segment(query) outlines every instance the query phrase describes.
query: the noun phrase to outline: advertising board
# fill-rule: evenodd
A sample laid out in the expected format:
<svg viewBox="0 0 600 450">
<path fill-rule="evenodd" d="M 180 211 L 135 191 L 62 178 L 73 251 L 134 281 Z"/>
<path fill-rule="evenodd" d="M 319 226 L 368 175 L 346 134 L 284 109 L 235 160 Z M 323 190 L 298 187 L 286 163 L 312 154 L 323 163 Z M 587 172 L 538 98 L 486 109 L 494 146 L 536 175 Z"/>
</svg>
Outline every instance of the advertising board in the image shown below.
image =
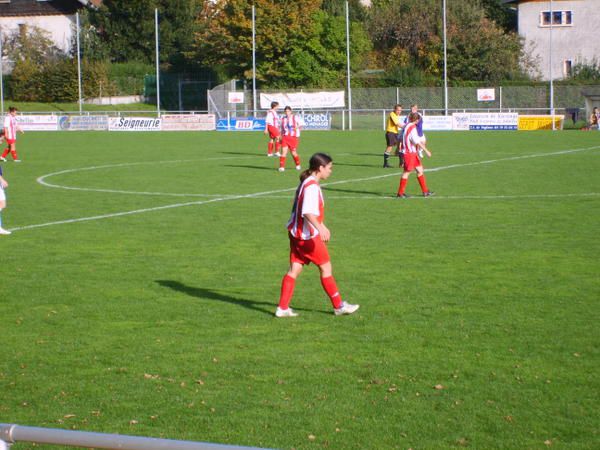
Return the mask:
<svg viewBox="0 0 600 450">
<path fill-rule="evenodd" d="M 217 121 L 216 127 L 217 131 L 263 131 L 265 127 L 265 119 L 258 119 L 251 117 L 246 118 L 224 118 Z"/>
<path fill-rule="evenodd" d="M 81 131 L 95 130 L 102 131 L 108 130 L 108 116 L 94 115 L 78 116 L 72 115 L 74 116 L 61 116 L 58 121 L 58 130 Z"/>
<path fill-rule="evenodd" d="M 52 115 L 17 115 L 16 118 L 18 126 L 24 131 L 58 131 L 58 116 Z"/>
<path fill-rule="evenodd" d="M 162 122 L 161 127 L 161 131 L 211 131 L 216 129 L 216 118 L 214 114 L 171 114 L 169 115 L 161 115 Z"/>
<path fill-rule="evenodd" d="M 109 122 L 108 127 L 109 131 L 161 131 L 161 123 L 162 119 L 158 118 L 138 117 L 119 117 L 117 118 L 109 118 Z"/>
</svg>

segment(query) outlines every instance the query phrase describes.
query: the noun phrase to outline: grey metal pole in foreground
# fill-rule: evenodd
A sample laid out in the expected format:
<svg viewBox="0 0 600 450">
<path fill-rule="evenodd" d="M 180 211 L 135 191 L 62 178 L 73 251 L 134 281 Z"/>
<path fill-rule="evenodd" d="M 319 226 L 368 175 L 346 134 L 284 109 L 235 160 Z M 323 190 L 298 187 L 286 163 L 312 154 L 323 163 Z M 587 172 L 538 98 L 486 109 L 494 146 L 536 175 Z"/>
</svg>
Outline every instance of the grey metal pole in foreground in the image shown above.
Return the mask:
<svg viewBox="0 0 600 450">
<path fill-rule="evenodd" d="M 8 445 L 17 442 L 31 442 L 41 444 L 66 445 L 87 448 L 97 448 L 115 450 L 235 450 L 239 449 L 252 450 L 258 450 L 257 448 L 188 441 L 182 441 L 111 434 L 31 427 L 8 424 L 0 424 L 0 450 L 4 450 Z"/>
<path fill-rule="evenodd" d="M 350 60 L 350 43 L 349 20 L 349 5 L 347 0 L 346 2 L 346 32 L 347 54 L 347 79 L 348 101 L 349 115 L 348 120 L 349 130 L 352 130 L 352 102 L 351 83 Z"/>
<path fill-rule="evenodd" d="M 448 116 L 448 90 L 447 67 L 447 25 L 446 4 L 446 0 L 443 0 L 443 43 L 444 71 L 444 114 Z"/>
<path fill-rule="evenodd" d="M 256 32 L 255 28 L 256 18 L 255 10 L 255 6 L 253 3 L 252 8 L 252 68 L 253 74 L 252 78 L 253 102 L 253 117 L 256 117 L 257 109 L 256 104 L 257 106 L 256 97 Z"/>
<path fill-rule="evenodd" d="M 0 115 L 4 115 L 4 104 L 3 81 L 3 61 L 2 57 L 3 53 L 3 49 L 2 45 L 3 39 L 2 29 L 0 26 Z"/>
<path fill-rule="evenodd" d="M 555 129 L 554 114 L 555 114 L 554 105 L 554 95 L 553 76 L 552 63 L 553 65 L 552 50 L 553 52 L 552 45 L 553 23 L 554 16 L 553 9 L 553 2 L 554 1 L 550 0 L 550 19 L 549 42 L 549 65 L 550 87 L 550 102 L 551 116 L 552 128 L 553 132 Z"/>
<path fill-rule="evenodd" d="M 156 62 L 156 84 L 157 106 L 157 116 L 160 117 L 160 80 L 159 57 L 159 38 L 158 15 L 158 10 L 159 9 L 155 8 L 155 40 Z"/>
<path fill-rule="evenodd" d="M 82 115 L 82 107 L 83 103 L 82 96 L 82 77 L 81 68 L 80 45 L 80 19 L 78 11 L 76 14 L 76 33 L 77 55 L 78 79 L 78 94 L 79 114 Z"/>
</svg>

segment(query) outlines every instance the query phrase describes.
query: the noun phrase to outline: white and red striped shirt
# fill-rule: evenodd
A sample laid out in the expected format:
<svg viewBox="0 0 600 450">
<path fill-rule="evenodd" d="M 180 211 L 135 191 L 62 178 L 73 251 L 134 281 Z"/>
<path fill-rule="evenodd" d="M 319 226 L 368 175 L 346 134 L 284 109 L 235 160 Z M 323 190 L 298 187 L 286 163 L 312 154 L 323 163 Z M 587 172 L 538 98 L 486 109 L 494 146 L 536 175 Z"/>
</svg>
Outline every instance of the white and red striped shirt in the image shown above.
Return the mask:
<svg viewBox="0 0 600 450">
<path fill-rule="evenodd" d="M 406 126 L 403 137 L 403 153 L 418 153 L 418 144 L 421 140 L 421 138 L 418 134 L 417 123 L 410 123 Z"/>
<path fill-rule="evenodd" d="M 271 109 L 267 112 L 266 119 L 266 125 L 269 126 L 269 125 L 274 127 L 279 128 L 280 124 L 280 119 L 279 115 L 276 110 Z"/>
<path fill-rule="evenodd" d="M 297 239 L 308 240 L 320 235 L 318 231 L 309 221 L 304 218 L 304 215 L 309 214 L 316 215 L 320 224 L 324 219 L 324 201 L 321 189 L 317 179 L 313 176 L 308 176 L 300 185 L 297 189 L 292 210 L 291 216 L 287 224 L 287 228 L 291 235 Z"/>
<path fill-rule="evenodd" d="M 5 137 L 8 140 L 15 140 L 17 132 L 17 122 L 16 117 L 9 114 L 7 114 L 4 119 L 4 123 Z"/>
<path fill-rule="evenodd" d="M 283 117 L 282 122 L 283 135 L 286 136 L 296 137 L 300 137 L 301 128 L 304 124 L 301 118 L 299 118 L 293 114 L 292 115 Z"/>
</svg>

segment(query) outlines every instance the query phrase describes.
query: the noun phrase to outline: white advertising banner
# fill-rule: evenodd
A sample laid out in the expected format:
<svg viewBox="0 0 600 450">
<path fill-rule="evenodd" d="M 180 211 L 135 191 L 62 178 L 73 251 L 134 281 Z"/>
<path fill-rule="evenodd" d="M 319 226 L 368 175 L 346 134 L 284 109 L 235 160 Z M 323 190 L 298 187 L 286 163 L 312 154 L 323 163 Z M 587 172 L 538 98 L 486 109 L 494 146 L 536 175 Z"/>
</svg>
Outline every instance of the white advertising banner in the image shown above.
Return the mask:
<svg viewBox="0 0 600 450">
<path fill-rule="evenodd" d="M 436 130 L 449 131 L 453 129 L 453 116 L 430 116 L 423 116 L 423 131 L 434 131 Z"/>
<path fill-rule="evenodd" d="M 216 118 L 214 114 L 190 114 L 186 115 L 180 114 L 174 114 L 170 115 L 161 115 L 162 122 L 161 127 L 161 131 L 209 131 L 216 130 Z"/>
<path fill-rule="evenodd" d="M 485 89 L 477 89 L 477 100 L 481 102 L 488 102 L 495 101 L 495 89 L 493 88 L 489 88 Z"/>
<path fill-rule="evenodd" d="M 518 113 L 453 113 L 453 130 L 517 130 L 518 122 Z"/>
<path fill-rule="evenodd" d="M 17 123 L 20 128 L 25 131 L 58 131 L 58 116 L 52 115 L 17 115 L 16 117 Z"/>
<path fill-rule="evenodd" d="M 233 104 L 243 104 L 244 102 L 244 92 L 228 92 L 228 103 Z"/>
<path fill-rule="evenodd" d="M 345 108 L 345 91 L 332 91 L 334 92 L 288 93 L 274 93 L 272 94 L 260 93 L 260 107 L 263 109 L 270 109 L 271 102 L 277 101 L 281 108 L 288 106 L 294 109 L 313 108 L 317 109 L 328 108 Z"/>
<path fill-rule="evenodd" d="M 117 118 L 110 118 L 108 126 L 109 131 L 161 131 L 161 119 L 157 118 L 139 117 L 119 117 Z"/>
<path fill-rule="evenodd" d="M 59 130 L 81 131 L 98 130 L 96 131 L 104 130 L 108 130 L 108 116 L 91 115 L 79 116 L 61 116 L 59 119 Z"/>
</svg>

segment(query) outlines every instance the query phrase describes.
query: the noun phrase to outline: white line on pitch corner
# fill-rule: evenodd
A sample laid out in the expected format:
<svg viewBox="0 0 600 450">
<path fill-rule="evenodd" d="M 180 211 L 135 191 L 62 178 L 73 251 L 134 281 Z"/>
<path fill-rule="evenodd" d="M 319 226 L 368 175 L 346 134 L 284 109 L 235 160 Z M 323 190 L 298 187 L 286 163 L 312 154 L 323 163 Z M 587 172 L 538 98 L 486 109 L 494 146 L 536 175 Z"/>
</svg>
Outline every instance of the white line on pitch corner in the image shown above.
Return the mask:
<svg viewBox="0 0 600 450">
<path fill-rule="evenodd" d="M 200 205 L 225 201 L 266 196 L 287 192 L 295 191 L 296 187 L 248 194 L 225 196 L 208 200 L 179 203 L 169 205 L 101 215 L 58 221 L 12 228 L 11 231 L 16 231 L 80 222 L 104 219 L 123 216 L 189 206 Z M 590 150 L 599 149 L 600 145 L 586 148 L 565 150 L 549 153 L 542 153 L 503 158 L 483 161 L 445 166 L 429 169 L 430 172 L 476 165 L 490 164 L 500 162 L 516 160 L 549 156 L 554 156 L 585 151 Z M 323 184 L 322 187 L 365 181 L 370 181 L 385 178 L 392 176 L 398 176 L 398 170 L 394 173 L 377 176 L 344 180 Z M 125 163 L 121 165 L 133 165 L 136 163 Z M 69 171 L 74 171 L 78 169 L 72 169 Z M 444 198 L 442 195 L 437 198 Z M 55 173 L 65 173 L 65 171 Z M 92 170 L 90 167 L 86 170 Z"/>
</svg>

